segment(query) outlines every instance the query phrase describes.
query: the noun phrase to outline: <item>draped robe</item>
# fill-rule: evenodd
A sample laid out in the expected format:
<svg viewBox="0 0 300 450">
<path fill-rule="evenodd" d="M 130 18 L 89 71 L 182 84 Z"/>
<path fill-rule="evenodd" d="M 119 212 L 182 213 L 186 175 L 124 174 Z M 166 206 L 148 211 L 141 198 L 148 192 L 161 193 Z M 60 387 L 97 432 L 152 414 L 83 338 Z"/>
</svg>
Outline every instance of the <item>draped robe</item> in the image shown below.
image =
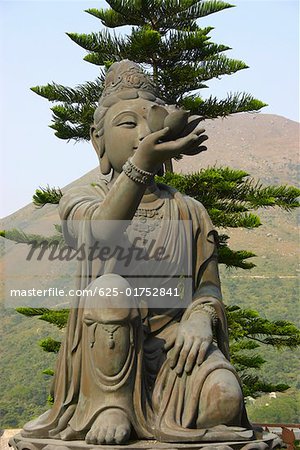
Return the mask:
<svg viewBox="0 0 300 450">
<path fill-rule="evenodd" d="M 181 308 L 139 311 L 137 326 L 133 331 L 134 349 L 125 362 L 129 366 L 135 365 L 135 375 L 132 391 L 133 408 L 125 409 L 132 423 L 134 435 L 139 438 L 149 439 L 153 438 L 168 442 L 244 440 L 254 437 L 244 409 L 241 422 L 232 427 L 222 425 L 204 429 L 197 429 L 196 424 L 199 411 L 199 401 L 203 385 L 209 374 L 218 369 L 225 369 L 236 374 L 229 362 L 229 351 L 227 323 L 221 293 L 217 265 L 216 242 L 217 236 L 206 210 L 199 202 L 163 185 L 159 185 L 161 197 L 164 201 L 163 216 L 164 221 L 185 221 L 190 224 L 185 229 L 183 241 L 178 243 L 178 236 L 173 236 L 174 232 L 163 226 L 156 242 L 164 241 L 169 254 L 176 259 L 180 258 L 183 250 L 188 252 L 192 267 L 192 292 L 193 300 L 186 310 Z M 78 439 L 84 438 L 98 414 L 107 406 L 101 399 L 103 388 L 96 369 L 96 363 L 91 355 L 90 335 L 86 321 L 86 299 L 79 296 L 70 311 L 65 340 L 59 353 L 53 386 L 54 406 L 37 419 L 24 426 L 25 435 L 60 438 L 60 434 L 69 426 L 78 433 Z M 208 351 L 204 361 L 200 366 L 196 365 L 190 374 L 183 373 L 180 377 L 169 366 L 163 344 L 169 342 L 174 343 L 180 322 L 187 319 L 194 308 L 206 303 L 213 307 L 218 318 L 214 332 L 215 338 Z M 93 240 L 90 221 L 101 206 L 101 202 L 109 190 L 107 185 L 103 182 L 95 185 L 70 189 L 61 199 L 59 208 L 63 224 L 63 231 L 66 242 L 75 249 L 83 244 L 91 244 Z M 92 261 L 86 260 L 80 262 L 78 269 L 78 288 L 83 289 L 96 278 L 112 270 L 111 261 L 104 262 L 96 259 Z M 74 218 L 79 216 L 85 219 L 75 226 Z M 83 386 L 82 380 L 86 378 L 90 381 Z M 114 383 L 122 383 L 121 375 Z"/>
</svg>

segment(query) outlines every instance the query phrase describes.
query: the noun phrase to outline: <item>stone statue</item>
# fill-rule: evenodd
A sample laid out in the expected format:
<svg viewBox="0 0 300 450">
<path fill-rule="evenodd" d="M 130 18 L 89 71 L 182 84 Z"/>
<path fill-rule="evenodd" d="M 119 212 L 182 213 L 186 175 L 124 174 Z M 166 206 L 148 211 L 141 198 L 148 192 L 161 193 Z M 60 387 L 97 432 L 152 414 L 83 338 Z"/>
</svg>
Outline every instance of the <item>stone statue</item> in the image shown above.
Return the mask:
<svg viewBox="0 0 300 450">
<path fill-rule="evenodd" d="M 136 275 L 141 266 L 135 263 L 125 277 L 117 268 L 116 258 L 84 260 L 79 263 L 79 287 L 95 289 L 96 294 L 91 298 L 81 295 L 71 309 L 65 339 L 58 358 L 53 389 L 54 405 L 50 410 L 24 426 L 21 436 L 28 439 L 45 439 L 48 449 L 61 447 L 50 444 L 65 441 L 82 441 L 82 448 L 93 448 L 87 444 L 125 444 L 134 439 L 154 439 L 164 442 L 219 442 L 234 441 L 243 442 L 256 439 L 246 415 L 239 378 L 229 361 L 227 324 L 221 296 L 216 249 L 217 234 L 205 209 L 200 203 L 164 185 L 155 184 L 154 175 L 162 172 L 164 164 L 180 154 L 193 155 L 205 150 L 203 144 L 207 137 L 200 125 L 200 117 L 190 116 L 188 112 L 164 104 L 149 76 L 135 63 L 125 60 L 112 65 L 107 73 L 104 89 L 94 116 L 94 123 L 91 129 L 91 139 L 100 161 L 101 172 L 106 178 L 96 184 L 70 189 L 62 198 L 59 206 L 65 240 L 75 250 L 82 244 L 119 242 L 120 235 L 130 241 L 130 235 L 121 224 L 137 222 L 140 217 L 144 226 L 153 221 L 164 224 L 161 228 L 147 227 L 145 234 L 155 236 L 148 261 L 163 241 L 170 267 L 179 266 L 186 252 L 191 258 L 191 301 L 183 307 L 177 300 L 165 305 L 163 295 L 159 300 L 163 305 L 149 303 L 146 296 L 135 296 L 133 288 L 141 287 L 131 272 Z M 186 222 L 190 224 L 178 234 L 176 226 Z M 164 275 L 165 287 L 172 278 L 171 272 L 169 278 Z M 155 276 L 156 265 L 150 269 Z M 139 242 L 147 242 L 145 235 Z M 113 290 L 114 295 L 106 295 Z"/>
</svg>

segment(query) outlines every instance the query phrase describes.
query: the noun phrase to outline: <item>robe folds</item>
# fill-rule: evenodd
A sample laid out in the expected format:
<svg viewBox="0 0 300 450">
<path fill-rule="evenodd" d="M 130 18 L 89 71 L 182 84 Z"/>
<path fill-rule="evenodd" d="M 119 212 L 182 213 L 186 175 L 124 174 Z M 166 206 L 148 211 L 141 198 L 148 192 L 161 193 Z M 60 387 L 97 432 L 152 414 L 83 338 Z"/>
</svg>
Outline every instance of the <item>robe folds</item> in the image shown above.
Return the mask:
<svg viewBox="0 0 300 450">
<path fill-rule="evenodd" d="M 124 371 L 116 376 L 112 382 L 113 389 L 125 384 L 127 375 L 134 370 L 134 380 L 132 384 L 132 408 L 126 409 L 120 397 L 120 407 L 126 411 L 132 423 L 134 437 L 142 439 L 156 439 L 167 442 L 232 441 L 253 439 L 253 432 L 244 409 L 241 422 L 232 427 L 221 425 L 205 429 L 197 429 L 197 419 L 202 388 L 209 374 L 219 369 L 225 369 L 235 374 L 238 382 L 238 376 L 229 361 L 228 333 L 224 306 L 222 302 L 217 264 L 209 264 L 217 261 L 216 245 L 217 235 L 205 208 L 198 202 L 165 185 L 158 185 L 163 202 L 162 213 L 166 225 L 161 227 L 156 245 L 162 242 L 167 246 L 168 254 L 178 262 L 183 252 L 187 252 L 191 263 L 192 285 L 192 303 L 185 308 L 143 309 L 138 307 L 131 332 L 133 345 L 124 359 Z M 91 330 L 87 318 L 87 299 L 83 296 L 77 298 L 70 311 L 65 339 L 59 352 L 52 391 L 54 406 L 37 419 L 26 424 L 23 433 L 27 436 L 51 437 L 58 439 L 68 426 L 77 432 L 78 439 L 84 438 L 98 414 L 108 406 L 100 397 L 111 381 L 107 380 L 105 389 L 91 349 Z M 200 366 L 196 364 L 191 373 L 179 376 L 170 368 L 164 348 L 165 343 L 173 345 L 181 321 L 186 320 L 193 310 L 204 303 L 214 308 L 217 318 L 214 332 L 215 338 L 208 351 L 204 361 Z M 72 188 L 61 199 L 59 208 L 63 226 L 64 239 L 74 250 L 83 244 L 92 244 L 93 239 L 90 222 L 95 215 L 109 189 L 104 182 L 87 186 Z M 78 288 L 83 290 L 101 275 L 113 272 L 114 263 L 110 261 L 91 260 L 86 259 L 78 263 Z M 168 221 L 189 223 L 180 239 L 173 228 L 168 229 Z M 90 381 L 83 384 L 83 379 Z"/>
</svg>

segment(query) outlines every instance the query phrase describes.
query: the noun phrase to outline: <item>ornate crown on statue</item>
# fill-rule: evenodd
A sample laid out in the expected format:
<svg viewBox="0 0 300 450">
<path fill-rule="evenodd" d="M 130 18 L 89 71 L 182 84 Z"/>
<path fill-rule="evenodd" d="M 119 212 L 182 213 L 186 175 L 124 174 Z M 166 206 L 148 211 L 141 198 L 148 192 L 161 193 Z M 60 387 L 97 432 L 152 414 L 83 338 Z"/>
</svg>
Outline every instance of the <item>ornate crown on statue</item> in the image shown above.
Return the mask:
<svg viewBox="0 0 300 450">
<path fill-rule="evenodd" d="M 134 91 L 145 91 L 156 99 L 157 95 L 157 87 L 148 74 L 144 72 L 141 66 L 129 60 L 125 60 L 113 63 L 107 72 L 105 80 L 105 86 L 98 104 L 100 104 L 111 95 L 115 95 L 122 99 L 133 98 Z M 135 97 L 139 97 L 138 93 Z"/>
</svg>

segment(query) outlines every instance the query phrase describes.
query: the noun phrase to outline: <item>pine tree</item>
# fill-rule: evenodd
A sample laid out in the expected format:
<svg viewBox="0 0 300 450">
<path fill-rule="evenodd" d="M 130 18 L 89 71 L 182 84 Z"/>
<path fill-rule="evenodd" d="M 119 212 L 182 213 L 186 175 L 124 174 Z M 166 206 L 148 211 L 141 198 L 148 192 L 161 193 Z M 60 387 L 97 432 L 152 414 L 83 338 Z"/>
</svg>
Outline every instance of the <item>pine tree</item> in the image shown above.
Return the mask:
<svg viewBox="0 0 300 450">
<path fill-rule="evenodd" d="M 232 7 L 229 3 L 216 0 L 205 1 L 201 0 L 109 0 L 110 9 L 89 9 L 85 11 L 99 20 L 106 27 L 104 31 L 89 34 L 67 33 L 70 39 L 88 52 L 84 60 L 100 67 L 100 75 L 94 81 L 72 88 L 53 83 L 32 88 L 34 92 L 57 104 L 51 108 L 53 113 L 53 122 L 51 126 L 55 131 L 56 136 L 62 139 L 89 140 L 89 127 L 93 120 L 93 113 L 101 93 L 106 68 L 116 61 L 127 58 L 139 63 L 149 70 L 158 85 L 162 97 L 170 104 L 177 104 L 206 119 L 220 117 L 239 112 L 260 110 L 266 104 L 245 93 L 228 94 L 227 98 L 219 100 L 211 95 L 206 101 L 201 98 L 201 90 L 207 88 L 206 81 L 233 74 L 248 67 L 244 62 L 228 58 L 225 53 L 230 47 L 212 42 L 209 35 L 213 27 L 200 28 L 199 19 Z M 132 25 L 131 35 L 121 36 L 114 30 L 123 25 Z M 197 94 L 192 93 L 197 90 Z"/>
<path fill-rule="evenodd" d="M 205 101 L 200 94 L 209 80 L 233 74 L 248 67 L 244 62 L 228 58 L 225 54 L 230 48 L 226 45 L 213 43 L 210 36 L 213 27 L 200 28 L 201 18 L 234 6 L 222 1 L 214 0 L 107 0 L 110 9 L 90 9 L 85 11 L 100 21 L 106 30 L 89 34 L 67 33 L 68 37 L 87 52 L 84 60 L 99 67 L 99 76 L 94 80 L 72 88 L 55 83 L 31 88 L 34 92 L 55 104 L 51 107 L 53 118 L 51 126 L 58 138 L 77 141 L 90 139 L 89 132 L 96 106 L 101 93 L 106 70 L 113 62 L 128 58 L 143 65 L 152 75 L 160 90 L 162 98 L 171 104 L 176 104 L 207 120 L 240 112 L 260 110 L 265 104 L 251 95 L 244 93 L 234 93 L 221 100 L 211 96 Z M 289 211 L 299 205 L 296 199 L 300 192 L 293 187 L 279 186 L 263 186 L 256 182 L 243 171 L 212 167 L 191 175 L 184 176 L 168 172 L 159 180 L 175 187 L 182 192 L 199 199 L 207 209 L 216 227 L 236 227 L 255 228 L 261 225 L 259 216 L 254 212 L 257 208 L 278 206 Z M 253 351 L 263 344 L 278 347 L 284 346 L 294 348 L 300 343 L 299 330 L 289 322 L 264 320 L 253 310 L 242 310 L 238 307 L 227 307 L 231 340 L 232 358 L 242 377 L 245 395 L 286 389 L 285 385 L 273 385 L 266 383 L 250 373 L 249 369 L 258 368 L 265 362 L 259 354 L 249 355 L 247 351 Z M 248 250 L 233 251 L 228 247 L 228 235 L 220 235 L 219 262 L 231 267 L 250 269 L 255 265 L 247 260 L 255 255 Z M 64 329 L 69 311 L 51 311 L 47 309 L 22 308 L 18 311 L 27 316 L 35 316 Z M 33 200 L 36 206 L 42 207 L 46 203 L 58 203 L 62 192 L 47 187 L 37 190 Z M 45 237 L 29 236 L 18 230 L 9 230 L 0 234 L 18 242 L 45 242 Z M 58 352 L 60 343 L 48 337 L 40 344 L 45 351 Z M 50 246 L 63 244 L 61 230 L 56 226 L 56 234 L 47 240 Z M 115 30 L 124 25 L 133 26 L 128 36 L 120 36 Z"/>
</svg>

